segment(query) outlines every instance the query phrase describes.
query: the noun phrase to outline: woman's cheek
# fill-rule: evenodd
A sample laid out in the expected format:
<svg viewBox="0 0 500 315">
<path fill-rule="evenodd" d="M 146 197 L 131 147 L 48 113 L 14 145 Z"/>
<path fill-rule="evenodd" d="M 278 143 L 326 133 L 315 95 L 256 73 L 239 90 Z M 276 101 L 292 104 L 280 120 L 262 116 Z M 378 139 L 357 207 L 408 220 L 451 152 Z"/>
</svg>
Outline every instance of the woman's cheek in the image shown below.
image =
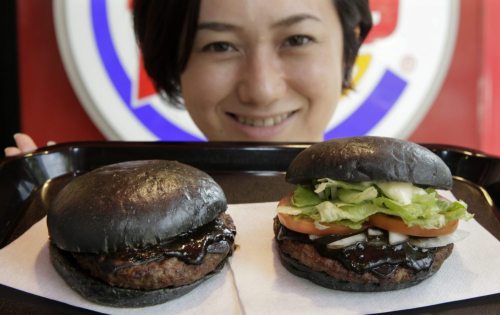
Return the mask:
<svg viewBox="0 0 500 315">
<path fill-rule="evenodd" d="M 289 81 L 295 90 L 302 95 L 315 104 L 318 103 L 327 103 L 334 107 L 340 95 L 341 91 L 341 64 L 334 63 L 333 60 L 323 57 L 321 58 L 310 58 L 307 62 L 303 62 L 292 67 L 291 68 L 292 74 L 289 76 L 294 79 Z"/>
<path fill-rule="evenodd" d="M 190 72 L 188 68 L 181 80 L 182 86 L 182 92 L 186 103 L 193 102 L 198 103 L 198 106 L 206 107 L 214 107 L 231 92 L 232 86 L 234 83 L 234 78 L 230 75 L 232 73 L 228 67 L 214 65 L 194 64 L 192 66 L 193 68 Z"/>
</svg>

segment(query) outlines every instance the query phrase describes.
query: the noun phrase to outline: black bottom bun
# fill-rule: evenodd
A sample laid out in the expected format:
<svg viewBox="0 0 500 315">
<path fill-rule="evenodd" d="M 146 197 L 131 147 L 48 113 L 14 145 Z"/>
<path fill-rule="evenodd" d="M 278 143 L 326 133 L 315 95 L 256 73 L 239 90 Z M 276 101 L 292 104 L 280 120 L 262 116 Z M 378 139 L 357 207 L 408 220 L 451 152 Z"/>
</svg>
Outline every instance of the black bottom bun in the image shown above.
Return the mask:
<svg viewBox="0 0 500 315">
<path fill-rule="evenodd" d="M 86 299 L 99 304 L 116 307 L 141 307 L 159 304 L 175 299 L 189 292 L 206 280 L 221 271 L 227 259 L 224 259 L 213 271 L 202 278 L 190 284 L 177 287 L 170 287 L 153 290 L 146 290 L 128 289 L 113 287 L 103 282 L 89 276 L 73 264 L 72 259 L 66 254 L 50 243 L 49 249 L 51 261 L 56 270 L 70 287 L 76 291 Z"/>
<path fill-rule="evenodd" d="M 365 292 L 373 292 L 397 290 L 413 286 L 432 276 L 440 267 L 444 261 L 451 253 L 453 248 L 453 244 L 438 248 L 433 255 L 434 262 L 428 270 L 416 272 L 400 266 L 395 271 L 391 277 L 383 279 L 378 278 L 367 272 L 360 274 L 346 269 L 339 261 L 321 256 L 311 245 L 288 240 L 283 241 L 276 241 L 278 251 L 282 265 L 290 272 L 300 277 L 305 278 L 319 285 L 327 288 L 346 291 Z M 325 267 L 331 268 L 328 273 L 323 270 L 316 269 L 325 269 Z M 304 258 L 304 263 L 298 260 Z"/>
</svg>

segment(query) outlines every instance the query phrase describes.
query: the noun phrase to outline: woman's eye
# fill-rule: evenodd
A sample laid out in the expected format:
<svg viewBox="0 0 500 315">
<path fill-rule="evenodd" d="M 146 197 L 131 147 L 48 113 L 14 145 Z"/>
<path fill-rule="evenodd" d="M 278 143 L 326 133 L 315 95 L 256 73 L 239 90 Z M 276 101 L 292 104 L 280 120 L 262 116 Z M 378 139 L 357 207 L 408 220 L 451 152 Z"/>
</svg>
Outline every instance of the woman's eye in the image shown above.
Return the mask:
<svg viewBox="0 0 500 315">
<path fill-rule="evenodd" d="M 232 44 L 225 42 L 215 42 L 204 46 L 202 49 L 203 52 L 227 52 L 234 51 L 236 50 L 234 46 Z"/>
<path fill-rule="evenodd" d="M 289 37 L 288 37 L 285 42 L 284 46 L 292 46 L 290 47 L 297 46 L 303 46 L 309 44 L 315 40 L 311 37 L 306 35 L 294 35 Z"/>
</svg>

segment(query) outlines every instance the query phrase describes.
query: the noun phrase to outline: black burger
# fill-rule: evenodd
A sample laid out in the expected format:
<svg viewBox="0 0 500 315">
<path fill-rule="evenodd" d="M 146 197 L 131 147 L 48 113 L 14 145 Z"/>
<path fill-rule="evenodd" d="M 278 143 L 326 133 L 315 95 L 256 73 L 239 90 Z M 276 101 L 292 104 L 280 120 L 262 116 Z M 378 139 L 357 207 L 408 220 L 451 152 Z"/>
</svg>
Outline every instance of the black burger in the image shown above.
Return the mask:
<svg viewBox="0 0 500 315">
<path fill-rule="evenodd" d="M 286 174 L 287 181 L 297 185 L 294 192 L 280 201 L 274 227 L 278 251 L 283 265 L 291 272 L 328 288 L 350 291 L 384 291 L 410 287 L 433 275 L 450 255 L 455 241 L 463 236 L 460 230 L 456 231 L 459 220 L 471 217 L 464 202 L 447 200 L 438 194 L 438 189 L 450 190 L 452 186 L 452 176 L 446 164 L 436 155 L 426 148 L 411 142 L 390 138 L 366 136 L 330 140 L 313 145 L 298 154 L 289 167 Z"/>
<path fill-rule="evenodd" d="M 220 186 L 207 174 L 195 168 L 175 161 L 157 160 L 125 162 L 101 167 L 77 177 L 60 191 L 48 210 L 47 222 L 50 239 L 50 253 L 52 264 L 68 285 L 88 300 L 101 304 L 119 307 L 138 307 L 162 303 L 185 294 L 219 271 L 233 250 L 235 227 L 229 215 L 225 213 L 227 205 L 225 196 Z"/>
</svg>

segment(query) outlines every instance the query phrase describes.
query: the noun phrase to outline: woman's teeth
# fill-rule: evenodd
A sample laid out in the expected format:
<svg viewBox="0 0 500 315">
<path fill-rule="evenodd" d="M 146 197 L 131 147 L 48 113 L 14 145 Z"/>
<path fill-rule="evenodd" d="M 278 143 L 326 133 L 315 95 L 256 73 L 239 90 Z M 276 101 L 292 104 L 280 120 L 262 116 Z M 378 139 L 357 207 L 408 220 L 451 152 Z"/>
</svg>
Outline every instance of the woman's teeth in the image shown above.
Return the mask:
<svg viewBox="0 0 500 315">
<path fill-rule="evenodd" d="M 263 118 L 254 118 L 242 116 L 238 116 L 238 114 L 236 117 L 239 123 L 255 127 L 267 127 L 274 126 L 279 124 L 289 117 L 292 113 L 287 113 L 279 115 L 273 117 Z"/>
</svg>

